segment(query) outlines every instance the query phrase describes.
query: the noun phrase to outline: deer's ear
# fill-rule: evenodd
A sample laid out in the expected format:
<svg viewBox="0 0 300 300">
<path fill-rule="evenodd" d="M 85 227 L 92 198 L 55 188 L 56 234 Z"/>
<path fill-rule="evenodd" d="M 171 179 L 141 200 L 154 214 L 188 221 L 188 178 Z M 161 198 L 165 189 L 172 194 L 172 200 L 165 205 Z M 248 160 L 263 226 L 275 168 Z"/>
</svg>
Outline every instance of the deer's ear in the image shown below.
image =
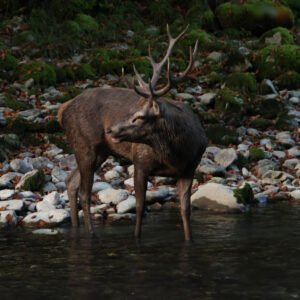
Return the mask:
<svg viewBox="0 0 300 300">
<path fill-rule="evenodd" d="M 155 101 L 153 101 L 152 104 L 152 109 L 153 115 L 158 116 L 160 115 L 160 108 L 159 104 Z"/>
</svg>

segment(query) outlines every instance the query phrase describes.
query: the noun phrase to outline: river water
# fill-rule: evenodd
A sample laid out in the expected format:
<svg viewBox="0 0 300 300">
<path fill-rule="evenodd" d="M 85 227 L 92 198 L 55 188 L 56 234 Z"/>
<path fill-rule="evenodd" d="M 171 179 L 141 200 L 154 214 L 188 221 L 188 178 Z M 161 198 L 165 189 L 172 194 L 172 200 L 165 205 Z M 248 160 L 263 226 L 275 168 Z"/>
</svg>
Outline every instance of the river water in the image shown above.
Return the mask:
<svg viewBox="0 0 300 300">
<path fill-rule="evenodd" d="M 188 245 L 184 243 L 179 212 L 174 209 L 166 209 L 159 212 L 151 212 L 145 220 L 142 243 L 137 244 L 133 237 L 133 225 L 127 222 L 97 225 L 96 230 L 98 238 L 91 239 L 86 236 L 83 229 L 73 230 L 69 227 L 60 229 L 60 234 L 55 236 L 34 235 L 27 229 L 0 230 L 0 299 L 155 299 L 197 299 L 201 300 L 220 299 L 284 299 L 300 299 L 300 204 L 290 203 L 279 203 L 260 209 L 252 214 L 233 214 L 221 215 L 198 211 L 193 212 L 192 225 L 194 236 L 194 243 Z"/>
</svg>

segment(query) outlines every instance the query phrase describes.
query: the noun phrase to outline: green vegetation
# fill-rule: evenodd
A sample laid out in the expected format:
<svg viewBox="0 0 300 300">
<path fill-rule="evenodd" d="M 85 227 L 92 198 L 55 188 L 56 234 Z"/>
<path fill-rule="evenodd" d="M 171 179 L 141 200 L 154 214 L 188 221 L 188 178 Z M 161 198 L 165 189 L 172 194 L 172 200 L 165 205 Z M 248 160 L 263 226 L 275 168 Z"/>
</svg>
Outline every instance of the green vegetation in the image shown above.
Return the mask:
<svg viewBox="0 0 300 300">
<path fill-rule="evenodd" d="M 284 45 L 278 46 L 270 45 L 258 51 L 257 55 L 254 59 L 254 64 L 257 69 L 258 77 L 262 79 L 266 78 L 273 79 L 279 76 L 285 72 L 293 70 L 296 71 L 300 71 L 300 48 L 295 45 Z"/>
<path fill-rule="evenodd" d="M 293 36 L 290 31 L 286 28 L 281 27 L 277 27 L 268 31 L 261 36 L 261 41 L 267 44 L 294 44 L 294 40 Z"/>
<path fill-rule="evenodd" d="M 213 125 L 209 125 L 206 129 L 206 133 L 208 137 L 209 140 L 214 144 L 224 145 L 228 146 L 230 144 L 237 144 L 238 142 L 238 135 L 235 129 L 227 128 L 226 126 L 218 124 L 211 124 Z"/>
<path fill-rule="evenodd" d="M 246 205 L 252 205 L 257 203 L 254 197 L 254 195 L 253 191 L 251 187 L 248 183 L 246 183 L 243 188 L 234 189 L 234 195 L 236 198 L 238 203 Z"/>
<path fill-rule="evenodd" d="M 44 62 L 34 61 L 26 64 L 22 66 L 20 76 L 22 81 L 23 80 L 27 80 L 33 77 L 35 84 L 45 87 L 51 85 L 55 85 L 56 81 L 56 75 L 55 68 L 51 65 Z"/>
<path fill-rule="evenodd" d="M 275 81 L 277 85 L 280 89 L 298 89 L 300 85 L 300 74 L 297 72 L 293 71 L 289 71 L 277 77 Z"/>
<path fill-rule="evenodd" d="M 265 152 L 261 149 L 256 147 L 252 147 L 251 149 L 250 147 L 249 153 L 249 157 L 250 161 L 258 161 L 264 159 L 266 157 Z"/>
<path fill-rule="evenodd" d="M 246 30 L 256 34 L 260 33 L 277 26 L 288 27 L 288 28 L 292 26 L 294 22 L 294 17 L 293 13 L 290 8 L 279 3 L 268 0 L 259 1 L 257 0 L 250 0 L 245 3 L 235 3 L 227 2 L 218 6 L 216 12 L 217 17 L 220 23 L 223 28 L 242 28 Z"/>
<path fill-rule="evenodd" d="M 226 87 L 234 91 L 236 91 L 242 94 L 242 95 L 251 96 L 255 96 L 257 92 L 257 85 L 255 77 L 253 74 L 245 72 L 238 72 L 230 75 L 225 82 Z"/>
</svg>

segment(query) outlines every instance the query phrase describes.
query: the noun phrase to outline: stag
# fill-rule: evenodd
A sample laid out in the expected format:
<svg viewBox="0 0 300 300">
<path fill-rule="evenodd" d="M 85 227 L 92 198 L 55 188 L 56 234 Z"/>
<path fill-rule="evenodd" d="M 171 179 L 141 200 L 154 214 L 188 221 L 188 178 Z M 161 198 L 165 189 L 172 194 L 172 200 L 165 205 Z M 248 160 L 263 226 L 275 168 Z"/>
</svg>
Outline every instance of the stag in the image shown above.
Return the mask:
<svg viewBox="0 0 300 300">
<path fill-rule="evenodd" d="M 72 226 L 79 226 L 77 200 L 78 196 L 84 213 L 84 224 L 88 232 L 93 233 L 93 229 L 90 211 L 90 200 L 94 173 L 110 155 L 127 159 L 134 164 L 134 185 L 136 200 L 136 214 L 135 237 L 140 239 L 148 176 L 169 176 L 177 179 L 177 187 L 184 232 L 185 241 L 191 240 L 190 216 L 190 200 L 192 183 L 195 170 L 207 146 L 207 139 L 197 116 L 184 104 L 180 102 L 162 98 L 170 89 L 173 83 L 180 81 L 192 70 L 199 42 L 195 44 L 194 49 L 190 48 L 190 56 L 188 65 L 185 71 L 173 78 L 170 73 L 170 56 L 175 44 L 185 33 L 187 28 L 174 39 L 167 28 L 169 43 L 166 54 L 160 62 L 156 62 L 153 58 L 149 47 L 149 60 L 153 69 L 152 77 L 147 84 L 134 66 L 134 70 L 138 84 L 134 89 L 122 88 L 95 88 L 86 91 L 61 106 L 58 113 L 58 118 L 73 149 L 78 166 L 70 175 L 67 181 L 67 190 L 70 203 Z M 167 82 L 163 87 L 157 88 L 158 82 L 165 67 L 167 72 Z"/>
</svg>

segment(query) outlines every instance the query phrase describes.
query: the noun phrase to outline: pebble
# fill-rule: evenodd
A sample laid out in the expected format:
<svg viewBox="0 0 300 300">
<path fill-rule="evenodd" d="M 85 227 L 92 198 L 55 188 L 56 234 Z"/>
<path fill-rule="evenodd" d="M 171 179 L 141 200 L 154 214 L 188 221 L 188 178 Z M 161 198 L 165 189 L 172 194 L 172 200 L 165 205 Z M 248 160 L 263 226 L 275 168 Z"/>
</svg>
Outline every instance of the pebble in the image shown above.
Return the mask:
<svg viewBox="0 0 300 300">
<path fill-rule="evenodd" d="M 127 190 L 121 189 L 117 190 L 113 188 L 109 188 L 98 192 L 98 196 L 101 202 L 104 203 L 108 204 L 112 203 L 113 204 L 117 204 L 122 201 L 128 198 L 129 194 Z"/>
<path fill-rule="evenodd" d="M 0 201 L 0 211 L 6 210 L 21 211 L 23 209 L 24 205 L 24 201 L 22 200 L 6 200 L 4 201 Z"/>
<path fill-rule="evenodd" d="M 32 170 L 33 169 L 32 167 L 27 161 L 19 159 L 15 159 L 11 161 L 10 164 L 11 169 L 15 172 L 18 172 L 24 174 Z"/>
<path fill-rule="evenodd" d="M 16 225 L 18 219 L 16 214 L 14 210 L 7 210 L 3 211 L 0 211 L 0 224 L 5 225 Z"/>
<path fill-rule="evenodd" d="M 7 189 L 3 189 L 5 190 L 0 190 L 0 200 L 5 200 L 11 198 L 16 192 L 15 190 Z"/>
<path fill-rule="evenodd" d="M 217 163 L 225 168 L 229 167 L 237 158 L 237 154 L 235 150 L 232 148 L 227 148 L 229 149 L 224 149 L 218 152 L 215 157 L 215 162 L 217 162 Z"/>
</svg>

